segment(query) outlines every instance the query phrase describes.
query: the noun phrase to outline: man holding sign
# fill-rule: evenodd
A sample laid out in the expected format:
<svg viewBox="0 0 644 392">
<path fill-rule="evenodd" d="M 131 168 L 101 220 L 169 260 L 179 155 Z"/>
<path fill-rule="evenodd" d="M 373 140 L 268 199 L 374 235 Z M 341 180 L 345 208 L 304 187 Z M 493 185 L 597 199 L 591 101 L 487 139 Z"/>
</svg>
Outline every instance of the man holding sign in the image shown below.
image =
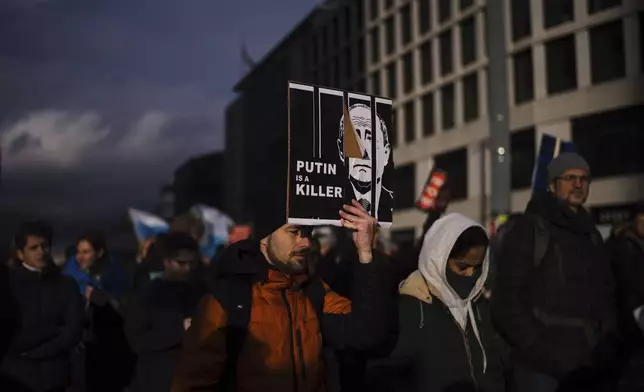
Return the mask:
<svg viewBox="0 0 644 392">
<path fill-rule="evenodd" d="M 222 278 L 215 283 L 215 292 L 203 299 L 188 331 L 172 387 L 172 392 L 184 392 L 200 390 L 242 391 L 290 391 L 311 392 L 325 390 L 325 375 L 322 354 L 323 343 L 337 350 L 365 350 L 379 343 L 388 332 L 387 291 L 382 289 L 386 284 L 387 275 L 380 270 L 386 265 L 373 249 L 378 222 L 354 199 L 338 213 L 342 226 L 353 230 L 352 236 L 359 261 L 355 266 L 353 299 L 349 300 L 335 293 L 321 280 L 308 277 L 311 246 L 309 231 L 303 226 L 286 224 L 258 241 L 252 239 L 238 242 L 227 249 L 220 262 L 219 272 Z"/>
</svg>

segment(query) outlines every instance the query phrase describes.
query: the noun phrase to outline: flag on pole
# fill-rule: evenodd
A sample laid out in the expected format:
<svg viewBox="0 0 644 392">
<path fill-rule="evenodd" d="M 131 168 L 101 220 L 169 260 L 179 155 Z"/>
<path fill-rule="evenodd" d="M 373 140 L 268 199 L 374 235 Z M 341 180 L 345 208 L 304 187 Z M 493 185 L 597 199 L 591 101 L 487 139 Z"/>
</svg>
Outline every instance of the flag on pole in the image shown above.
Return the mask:
<svg viewBox="0 0 644 392">
<path fill-rule="evenodd" d="M 447 180 L 447 172 L 438 168 L 433 168 L 429 175 L 422 192 L 416 203 L 417 208 L 425 212 L 437 209 L 439 200 L 440 193 L 444 186 Z"/>
<path fill-rule="evenodd" d="M 200 219 L 202 220 L 205 229 L 204 236 L 200 242 L 201 253 L 211 259 L 214 257 L 219 246 L 227 243 L 230 229 L 234 224 L 233 220 L 226 214 L 215 208 L 204 205 L 196 205 L 192 207 L 191 212 Z"/>
<path fill-rule="evenodd" d="M 575 148 L 574 143 L 570 141 L 564 141 L 561 139 L 551 135 L 543 134 L 541 138 L 539 151 L 533 172 L 532 185 L 532 197 L 540 193 L 547 192 L 549 186 L 547 168 L 551 161 L 561 153 L 568 152 L 574 152 Z"/>
<path fill-rule="evenodd" d="M 139 243 L 142 243 L 149 239 L 158 235 L 159 234 L 169 232 L 169 226 L 167 222 L 161 218 L 151 213 L 131 208 L 128 211 L 131 222 L 132 222 L 134 231 Z"/>
</svg>

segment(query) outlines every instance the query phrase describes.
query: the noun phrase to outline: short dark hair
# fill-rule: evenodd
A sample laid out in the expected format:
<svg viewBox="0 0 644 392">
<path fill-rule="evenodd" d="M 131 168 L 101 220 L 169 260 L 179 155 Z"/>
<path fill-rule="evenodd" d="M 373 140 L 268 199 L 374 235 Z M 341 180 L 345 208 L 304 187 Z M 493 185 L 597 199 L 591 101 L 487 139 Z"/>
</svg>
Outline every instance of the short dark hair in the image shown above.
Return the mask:
<svg viewBox="0 0 644 392">
<path fill-rule="evenodd" d="M 189 251 L 198 254 L 199 250 L 199 245 L 195 239 L 190 234 L 182 232 L 169 232 L 162 236 L 159 236 L 155 245 L 157 246 L 161 257 L 164 259 L 171 259 L 179 256 L 181 252 Z"/>
<path fill-rule="evenodd" d="M 27 238 L 30 236 L 37 237 L 45 239 L 50 246 L 51 246 L 53 234 L 53 229 L 50 225 L 43 221 L 30 221 L 22 224 L 14 237 L 14 241 L 16 250 L 23 250 L 27 243 Z"/>
<path fill-rule="evenodd" d="M 95 251 L 101 251 L 99 250 L 107 251 L 107 243 L 105 237 L 102 233 L 94 231 L 90 231 L 85 233 L 77 238 L 76 244 L 80 243 L 81 241 L 85 241 L 89 243 Z"/>
<path fill-rule="evenodd" d="M 489 239 L 484 229 L 478 226 L 472 226 L 464 231 L 459 237 L 452 248 L 448 259 L 458 259 L 464 257 L 472 248 L 482 246 L 487 248 L 489 245 Z"/>
</svg>

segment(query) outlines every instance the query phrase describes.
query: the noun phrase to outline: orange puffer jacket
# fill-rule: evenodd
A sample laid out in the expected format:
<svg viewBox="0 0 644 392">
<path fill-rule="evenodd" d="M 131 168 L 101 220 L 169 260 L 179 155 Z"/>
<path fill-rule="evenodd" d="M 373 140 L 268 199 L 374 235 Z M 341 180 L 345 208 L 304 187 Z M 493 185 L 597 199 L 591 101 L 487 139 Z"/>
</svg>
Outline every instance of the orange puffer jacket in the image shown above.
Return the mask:
<svg viewBox="0 0 644 392">
<path fill-rule="evenodd" d="M 302 290 L 298 289 L 307 277 L 303 276 L 290 277 L 271 267 L 259 251 L 259 244 L 251 241 L 243 241 L 226 250 L 228 263 L 233 269 L 262 275 L 252 287 L 252 306 L 247 337 L 240 353 L 237 370 L 237 391 L 249 392 L 270 391 L 321 392 L 325 390 L 325 371 L 322 359 L 322 342 L 335 348 L 364 350 L 376 345 L 385 335 L 388 328 L 385 302 L 387 293 L 381 289 L 386 278 L 379 267 L 386 263 L 376 260 L 368 264 L 356 265 L 355 292 L 353 302 L 323 287 L 327 290 L 324 300 L 322 321 L 318 319 L 315 308 Z M 226 312 L 216 298 L 210 295 L 202 299 L 186 337 L 174 378 L 172 392 L 217 391 L 226 364 L 225 333 L 224 328 L 228 322 Z"/>
</svg>

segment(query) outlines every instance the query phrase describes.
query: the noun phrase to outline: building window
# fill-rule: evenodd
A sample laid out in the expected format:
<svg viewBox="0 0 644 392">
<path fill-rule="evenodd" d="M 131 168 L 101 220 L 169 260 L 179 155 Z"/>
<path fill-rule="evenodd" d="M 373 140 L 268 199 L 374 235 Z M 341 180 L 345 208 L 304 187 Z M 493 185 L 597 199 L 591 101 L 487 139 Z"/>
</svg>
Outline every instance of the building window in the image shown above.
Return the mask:
<svg viewBox="0 0 644 392">
<path fill-rule="evenodd" d="M 396 109 L 392 108 L 392 125 L 388 131 L 389 135 L 389 140 L 392 147 L 397 147 L 398 143 L 397 122 Z"/>
<path fill-rule="evenodd" d="M 463 78 L 463 112 L 465 122 L 470 122 L 477 119 L 479 115 L 479 113 L 478 74 L 475 72 L 468 75 Z"/>
<path fill-rule="evenodd" d="M 431 7 L 430 0 L 419 0 L 418 5 L 418 14 L 417 12 L 419 31 L 420 35 L 424 34 L 430 31 L 431 27 Z"/>
<path fill-rule="evenodd" d="M 455 123 L 455 112 L 454 108 L 455 104 L 454 85 L 453 84 L 449 84 L 441 88 L 441 103 L 442 125 L 442 130 L 450 130 L 454 127 Z"/>
<path fill-rule="evenodd" d="M 547 88 L 549 95 L 560 93 L 576 89 L 577 85 L 576 55 L 575 50 L 575 38 L 573 34 L 565 37 L 553 40 L 546 43 Z"/>
<path fill-rule="evenodd" d="M 544 28 L 548 29 L 574 20 L 574 0 L 543 0 Z"/>
<path fill-rule="evenodd" d="M 519 104 L 530 101 L 534 99 L 534 85 L 533 76 L 534 78 L 533 68 L 532 49 L 530 48 L 517 53 L 513 57 L 514 85 L 514 92 L 515 104 Z"/>
<path fill-rule="evenodd" d="M 422 105 L 423 127 L 423 131 L 422 129 L 423 136 L 430 136 L 435 133 L 434 116 L 434 102 L 433 95 L 431 92 L 424 95 L 422 99 Z"/>
<path fill-rule="evenodd" d="M 421 63 L 421 67 L 422 83 L 427 84 L 432 83 L 433 79 L 432 45 L 431 40 L 428 40 L 423 43 L 420 48 Z"/>
<path fill-rule="evenodd" d="M 411 100 L 406 103 L 404 107 L 405 115 L 405 129 L 404 133 L 405 137 L 405 142 L 410 143 L 414 141 L 416 137 L 415 136 L 415 106 L 414 108 L 415 100 Z"/>
<path fill-rule="evenodd" d="M 474 0 L 460 0 L 460 10 L 463 11 L 470 7 L 474 5 Z"/>
<path fill-rule="evenodd" d="M 452 2 L 454 0 L 438 0 L 438 19 L 439 23 L 443 23 L 451 19 L 452 15 L 452 8 L 451 10 Z"/>
<path fill-rule="evenodd" d="M 453 62 L 452 39 L 452 29 L 447 30 L 440 34 L 439 40 L 440 46 L 440 55 L 441 75 L 444 76 L 451 73 L 453 70 Z"/>
<path fill-rule="evenodd" d="M 356 87 L 357 92 L 364 93 L 367 91 L 366 82 L 365 78 L 362 78 L 357 82 Z"/>
<path fill-rule="evenodd" d="M 388 90 L 389 98 L 395 99 L 397 95 L 397 63 L 394 61 L 387 66 L 387 74 Z"/>
<path fill-rule="evenodd" d="M 357 66 L 358 72 L 362 72 L 366 67 L 365 62 L 365 55 L 366 57 L 365 51 L 366 51 L 364 39 L 360 38 L 358 42 L 357 49 Z"/>
<path fill-rule="evenodd" d="M 413 26 L 411 16 L 411 4 L 406 4 L 408 5 L 403 6 L 400 12 L 400 20 L 402 32 L 402 45 L 404 46 L 408 44 L 412 41 L 413 31 Z"/>
<path fill-rule="evenodd" d="M 461 149 L 454 150 L 434 156 L 435 167 L 439 168 L 447 172 L 451 200 L 460 200 L 467 199 L 468 195 L 468 161 L 467 148 L 459 148 Z"/>
<path fill-rule="evenodd" d="M 357 0 L 355 1 L 356 5 L 355 9 L 356 11 L 355 13 L 356 17 L 356 31 L 361 32 L 362 32 L 364 25 L 364 0 Z"/>
<path fill-rule="evenodd" d="M 476 52 L 476 28 L 474 16 L 467 19 L 461 22 L 460 26 L 461 38 L 461 53 L 462 65 L 465 66 L 475 61 L 477 53 Z"/>
<path fill-rule="evenodd" d="M 531 35 L 531 19 L 530 0 L 511 0 L 511 4 L 512 32 L 512 38 L 515 42 Z"/>
<path fill-rule="evenodd" d="M 591 14 L 597 13 L 606 10 L 610 8 L 619 6 L 622 4 L 622 0 L 587 0 L 588 13 Z"/>
<path fill-rule="evenodd" d="M 379 16 L 379 0 L 370 0 L 370 18 L 372 21 L 378 18 Z"/>
<path fill-rule="evenodd" d="M 415 183 L 416 173 L 415 163 L 412 163 L 400 166 L 395 169 L 395 201 L 397 209 L 406 209 L 415 207 L 416 195 Z"/>
<path fill-rule="evenodd" d="M 530 188 L 532 184 L 533 171 L 536 158 L 536 140 L 535 129 L 533 127 L 514 132 L 510 135 L 510 146 L 511 158 L 510 162 L 511 178 L 511 189 L 516 190 Z"/>
<path fill-rule="evenodd" d="M 321 43 L 320 43 L 323 61 L 326 61 L 326 55 L 327 57 L 329 43 L 328 38 L 328 30 L 327 28 L 323 28 L 322 27 L 320 36 L 321 38 Z"/>
<path fill-rule="evenodd" d="M 380 71 L 378 70 L 374 72 L 373 72 L 371 76 L 372 94 L 378 96 L 382 94 L 381 87 L 381 78 Z"/>
<path fill-rule="evenodd" d="M 380 60 L 380 43 L 379 32 L 378 27 L 374 27 L 371 31 L 370 33 L 371 49 L 371 62 L 375 64 L 377 64 Z"/>
<path fill-rule="evenodd" d="M 386 40 L 386 52 L 389 56 L 394 53 L 396 46 L 395 22 L 394 16 L 390 16 L 385 22 Z"/>
<path fill-rule="evenodd" d="M 603 178 L 611 176 L 640 174 L 644 172 L 644 156 L 641 152 L 644 144 L 644 118 L 643 114 L 644 106 L 634 106 L 627 108 L 599 113 L 579 118 L 574 118 L 571 122 L 572 137 L 578 151 L 588 162 L 594 178 Z"/>
<path fill-rule="evenodd" d="M 319 49 L 318 42 L 318 38 L 314 36 L 311 42 L 311 61 L 313 66 L 316 67 L 318 64 L 318 53 Z"/>
<path fill-rule="evenodd" d="M 591 73 L 592 84 L 596 84 L 613 80 L 625 77 L 626 70 L 625 61 L 624 36 L 622 19 L 607 23 L 590 29 L 589 37 L 590 41 Z"/>
<path fill-rule="evenodd" d="M 345 50 L 344 61 L 345 59 L 345 77 L 348 81 L 352 78 L 353 74 L 352 52 L 352 47 L 347 47 Z"/>
<path fill-rule="evenodd" d="M 333 19 L 332 26 L 332 40 L 334 47 L 333 46 L 333 51 L 337 51 L 340 45 L 340 36 L 339 25 L 339 21 L 338 17 L 337 17 Z"/>
<path fill-rule="evenodd" d="M 639 39 L 640 45 L 640 52 L 641 57 L 640 61 L 642 70 L 642 73 L 644 73 L 644 11 L 643 11 L 639 13 L 639 23 L 640 41 Z"/>
<path fill-rule="evenodd" d="M 402 59 L 403 65 L 403 85 L 405 93 L 409 93 L 413 90 L 414 86 L 414 62 L 413 51 L 411 51 L 405 54 L 404 54 Z"/>
<path fill-rule="evenodd" d="M 340 86 L 341 75 L 340 74 L 340 60 L 339 56 L 336 56 L 333 61 L 333 78 L 332 87 L 336 87 L 336 88 Z"/>
<path fill-rule="evenodd" d="M 344 32 L 345 40 L 350 40 L 353 34 L 353 27 L 354 25 L 352 17 L 352 8 L 349 6 L 345 8 L 344 17 Z"/>
</svg>

